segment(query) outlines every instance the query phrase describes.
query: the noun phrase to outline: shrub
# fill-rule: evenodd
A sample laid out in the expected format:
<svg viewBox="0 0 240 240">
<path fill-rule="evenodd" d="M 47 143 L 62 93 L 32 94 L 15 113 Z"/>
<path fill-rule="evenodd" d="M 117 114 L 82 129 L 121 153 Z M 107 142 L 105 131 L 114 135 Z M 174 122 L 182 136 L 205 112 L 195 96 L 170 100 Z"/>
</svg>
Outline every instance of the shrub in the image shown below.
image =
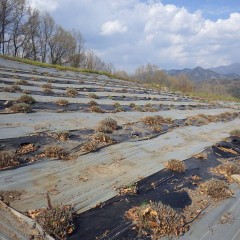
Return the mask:
<svg viewBox="0 0 240 240">
<path fill-rule="evenodd" d="M 98 99 L 100 98 L 94 93 L 89 93 L 88 96 L 89 98 Z"/>
<path fill-rule="evenodd" d="M 68 88 L 67 91 L 67 96 L 72 97 L 76 97 L 78 95 L 78 91 L 76 89 L 72 88 Z"/>
<path fill-rule="evenodd" d="M 17 158 L 15 153 L 11 151 L 0 151 L 0 168 L 3 168 L 11 166 L 15 166 L 19 164 L 19 162 Z"/>
<path fill-rule="evenodd" d="M 86 142 L 82 145 L 81 150 L 83 150 L 85 152 L 89 152 L 93 151 L 97 149 L 97 144 L 98 146 L 97 142 L 93 141 L 89 141 L 87 142 Z"/>
<path fill-rule="evenodd" d="M 116 102 L 112 105 L 116 108 L 117 108 L 121 107 L 120 103 Z"/>
<path fill-rule="evenodd" d="M 62 205 L 52 206 L 50 202 L 48 208 L 41 209 L 38 214 L 32 214 L 36 216 L 35 218 L 37 222 L 41 225 L 44 231 L 51 235 L 54 239 L 59 240 L 67 239 L 68 236 L 74 231 L 73 214 L 73 210 L 72 206 L 68 205 Z M 31 212 L 28 214 L 31 215 Z"/>
<path fill-rule="evenodd" d="M 184 162 L 179 160 L 171 159 L 173 160 L 171 160 L 167 162 L 166 162 L 165 166 L 166 168 L 175 172 L 184 172 L 186 169 Z"/>
<path fill-rule="evenodd" d="M 232 195 L 231 191 L 229 189 L 228 185 L 222 180 L 214 179 L 212 179 L 200 184 L 200 190 L 205 194 L 213 198 L 218 199 L 223 199 L 231 197 Z"/>
<path fill-rule="evenodd" d="M 87 104 L 90 106 L 98 106 L 98 103 L 96 101 L 92 100 Z"/>
<path fill-rule="evenodd" d="M 90 109 L 91 112 L 102 113 L 104 113 L 104 110 L 101 108 L 97 106 L 91 106 Z"/>
<path fill-rule="evenodd" d="M 44 152 L 45 156 L 53 158 L 58 158 L 62 159 L 66 158 L 67 154 L 64 149 L 58 146 L 54 145 L 50 145 L 50 146 L 45 147 Z"/>
<path fill-rule="evenodd" d="M 13 105 L 10 107 L 11 112 L 12 111 L 15 112 L 24 113 L 28 113 L 32 111 L 31 106 L 29 104 L 23 103 L 17 103 Z"/>
<path fill-rule="evenodd" d="M 36 101 L 32 96 L 26 95 L 22 95 L 17 101 L 21 103 L 23 103 L 32 104 L 36 102 Z"/>
<path fill-rule="evenodd" d="M 69 103 L 69 101 L 64 99 L 60 99 L 56 101 L 56 104 L 60 106 L 67 106 Z"/>
<path fill-rule="evenodd" d="M 127 211 L 126 216 L 129 219 L 133 221 L 141 235 L 149 234 L 156 239 L 166 236 L 178 236 L 183 234 L 188 231 L 188 227 L 184 227 L 186 224 L 186 219 L 184 215 L 180 212 L 172 208 L 171 207 L 160 202 L 151 202 L 148 204 L 143 206 L 135 207 Z"/>
<path fill-rule="evenodd" d="M 117 130 L 118 128 L 118 126 L 117 121 L 111 118 L 107 118 L 102 120 L 101 120 L 99 124 L 99 125 L 104 126 L 106 126 L 112 129 L 113 130 Z"/>
</svg>

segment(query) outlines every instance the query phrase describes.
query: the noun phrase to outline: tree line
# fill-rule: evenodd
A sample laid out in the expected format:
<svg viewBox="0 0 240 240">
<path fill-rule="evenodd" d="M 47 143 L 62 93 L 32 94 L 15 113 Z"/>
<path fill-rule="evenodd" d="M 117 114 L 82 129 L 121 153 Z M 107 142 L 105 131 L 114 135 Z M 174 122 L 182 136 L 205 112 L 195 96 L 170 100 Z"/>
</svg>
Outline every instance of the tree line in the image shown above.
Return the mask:
<svg viewBox="0 0 240 240">
<path fill-rule="evenodd" d="M 49 13 L 40 11 L 36 9 L 32 9 L 28 4 L 26 0 L 0 0 L 0 54 L 23 58 L 41 62 L 55 64 L 100 71 L 104 71 L 112 73 L 114 70 L 114 66 L 110 63 L 106 63 L 101 59 L 91 50 L 86 50 L 84 38 L 79 30 L 72 30 L 70 31 L 65 29 L 60 25 L 56 23 Z"/>
</svg>

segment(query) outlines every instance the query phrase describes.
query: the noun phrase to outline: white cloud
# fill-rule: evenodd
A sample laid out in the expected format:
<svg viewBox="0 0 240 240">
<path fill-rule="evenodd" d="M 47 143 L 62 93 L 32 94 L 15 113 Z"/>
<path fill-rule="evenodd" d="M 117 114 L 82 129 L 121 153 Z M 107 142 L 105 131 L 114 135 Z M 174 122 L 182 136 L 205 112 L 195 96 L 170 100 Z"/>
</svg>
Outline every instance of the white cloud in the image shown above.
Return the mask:
<svg viewBox="0 0 240 240">
<path fill-rule="evenodd" d="M 75 28 L 80 30 L 85 38 L 88 47 L 96 50 L 102 58 L 113 63 L 116 67 L 129 70 L 132 70 L 138 66 L 150 62 L 164 68 L 173 68 L 194 67 L 198 65 L 205 67 L 214 66 L 234 62 L 238 62 L 240 58 L 240 23 L 240 13 L 232 13 L 228 18 L 224 19 L 212 20 L 204 18 L 200 10 L 194 12 L 190 12 L 185 8 L 180 8 L 174 5 L 165 5 L 158 1 L 126 0 L 113 1 L 109 0 L 70 0 L 46 1 L 34 0 L 35 4 L 41 5 L 40 2 L 51 6 L 51 2 L 59 5 L 57 10 L 53 11 L 53 15 L 60 24 L 69 28 Z M 58 5 L 52 4 L 53 10 Z"/>
<path fill-rule="evenodd" d="M 127 30 L 127 26 L 125 26 L 119 23 L 118 20 L 114 20 L 116 21 L 109 21 L 104 23 L 101 28 L 101 34 L 104 35 L 112 35 L 118 33 L 125 33 Z"/>
<path fill-rule="evenodd" d="M 58 0 L 29 0 L 31 6 L 34 8 L 45 11 L 51 11 L 55 10 L 58 6 Z"/>
</svg>

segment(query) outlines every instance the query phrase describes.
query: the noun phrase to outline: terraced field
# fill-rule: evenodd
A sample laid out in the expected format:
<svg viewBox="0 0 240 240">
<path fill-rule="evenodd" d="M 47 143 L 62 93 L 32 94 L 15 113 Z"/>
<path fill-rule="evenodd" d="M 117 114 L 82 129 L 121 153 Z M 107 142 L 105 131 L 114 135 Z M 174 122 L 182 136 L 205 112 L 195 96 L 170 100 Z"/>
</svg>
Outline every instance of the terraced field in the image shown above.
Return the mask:
<svg viewBox="0 0 240 240">
<path fill-rule="evenodd" d="M 172 159 L 185 160 L 208 149 L 222 140 L 230 136 L 230 132 L 238 128 L 240 124 L 239 104 L 217 103 L 202 102 L 179 93 L 155 90 L 146 88 L 138 83 L 122 81 L 102 75 L 61 71 L 49 68 L 43 68 L 6 60 L 0 59 L 0 144 L 1 158 L 0 183 L 2 200 L 9 203 L 11 207 L 24 214 L 30 210 L 36 210 L 47 206 L 47 192 L 53 204 L 72 205 L 75 213 L 79 214 L 75 232 L 71 239 L 137 239 L 138 235 L 132 233 L 128 235 L 119 235 L 115 228 L 111 233 L 110 226 L 99 223 L 95 225 L 87 224 L 95 216 L 99 216 L 99 212 L 94 213 L 96 206 L 102 209 L 103 203 L 118 196 L 121 189 L 152 176 L 157 173 L 163 174 L 165 163 Z M 27 220 L 25 230 L 13 222 L 14 227 L 1 217 L 0 229 L 2 233 L 0 237 L 11 239 L 29 239 L 29 232 L 26 227 L 32 222 Z M 211 155 L 207 157 L 208 164 L 187 164 L 187 173 L 191 175 L 193 169 L 198 169 L 198 174 L 216 164 L 217 158 Z M 239 160 L 239 147 L 235 146 L 231 156 Z M 181 201 L 181 196 L 172 194 L 168 201 Z M 129 205 L 120 206 L 126 211 L 136 204 L 135 200 Z M 231 238 L 236 240 L 240 238 L 239 232 L 233 231 Z M 198 230 L 193 230 L 198 234 L 195 239 L 220 239 L 216 238 L 201 238 Z M 228 204 L 228 209 L 232 207 L 239 199 Z M 138 205 L 145 200 L 144 193 L 140 202 L 138 195 Z M 203 235 L 209 230 L 207 225 L 202 231 Z M 184 205 L 176 208 L 185 207 L 190 203 L 186 201 Z M 1 209 L 1 216 L 7 215 Z M 34 237 L 40 233 L 31 233 Z M 125 218 L 122 212 L 121 219 Z M 223 210 L 226 205 L 221 205 Z M 105 215 L 104 219 L 111 216 Z M 164 174 L 163 179 L 168 178 Z M 191 195 L 187 194 L 191 201 Z M 11 215 L 6 218 L 11 219 Z"/>
</svg>

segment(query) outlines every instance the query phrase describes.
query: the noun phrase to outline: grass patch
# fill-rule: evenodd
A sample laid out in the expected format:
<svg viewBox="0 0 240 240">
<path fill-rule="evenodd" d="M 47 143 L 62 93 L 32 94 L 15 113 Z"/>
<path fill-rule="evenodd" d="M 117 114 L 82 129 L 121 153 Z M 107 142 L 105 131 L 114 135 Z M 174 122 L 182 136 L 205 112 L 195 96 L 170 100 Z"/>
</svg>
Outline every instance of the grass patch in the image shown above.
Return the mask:
<svg viewBox="0 0 240 240">
<path fill-rule="evenodd" d="M 29 85 L 28 81 L 24 80 L 19 80 L 18 82 L 17 80 L 15 84 L 18 85 Z"/>
<path fill-rule="evenodd" d="M 184 162 L 179 160 L 177 160 L 173 159 L 165 163 L 165 167 L 170 170 L 176 172 L 184 172 L 186 169 Z"/>
<path fill-rule="evenodd" d="M 216 167 L 211 169 L 212 172 L 218 174 L 226 176 L 228 179 L 231 175 L 236 174 L 240 174 L 240 166 L 238 164 L 230 162 L 225 162 L 227 163 L 224 163 Z"/>
</svg>

